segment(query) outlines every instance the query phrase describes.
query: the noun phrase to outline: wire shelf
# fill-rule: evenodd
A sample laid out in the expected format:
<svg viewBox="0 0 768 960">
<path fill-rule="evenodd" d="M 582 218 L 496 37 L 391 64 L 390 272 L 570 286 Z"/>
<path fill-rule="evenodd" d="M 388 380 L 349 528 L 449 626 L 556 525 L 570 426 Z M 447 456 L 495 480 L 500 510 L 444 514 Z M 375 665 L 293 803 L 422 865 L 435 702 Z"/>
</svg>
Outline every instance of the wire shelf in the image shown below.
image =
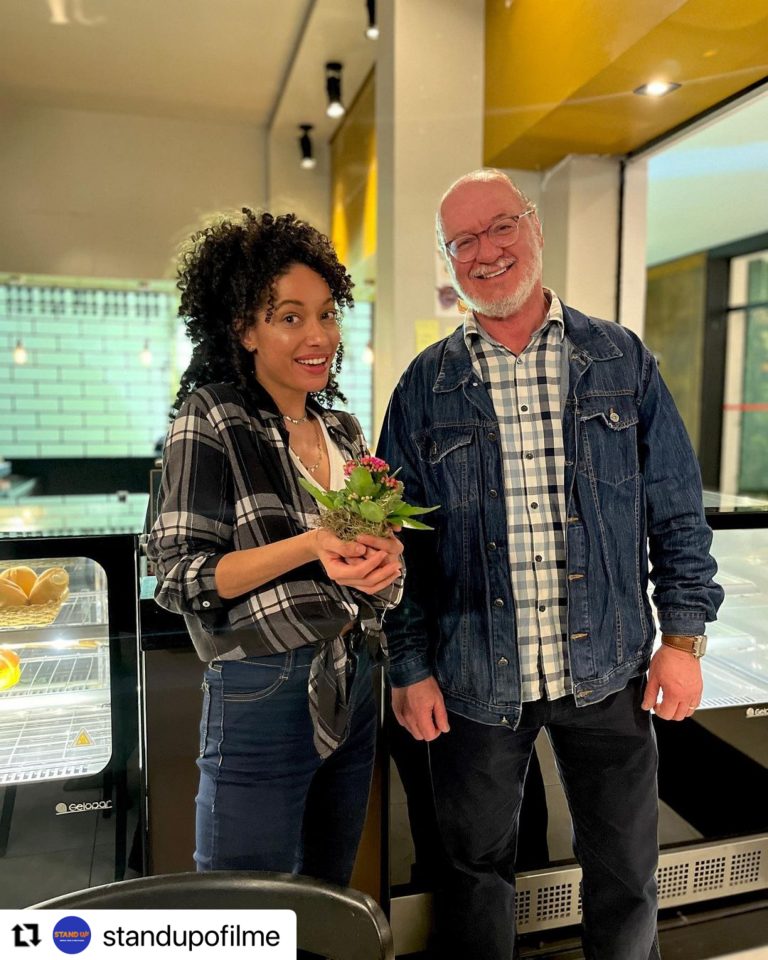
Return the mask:
<svg viewBox="0 0 768 960">
<path fill-rule="evenodd" d="M 111 721 L 110 704 L 108 699 L 104 703 L 90 707 L 76 706 L 44 712 L 32 711 L 0 717 L 0 784 L 14 784 L 68 778 L 95 774 L 103 770 L 111 756 Z"/>
</svg>

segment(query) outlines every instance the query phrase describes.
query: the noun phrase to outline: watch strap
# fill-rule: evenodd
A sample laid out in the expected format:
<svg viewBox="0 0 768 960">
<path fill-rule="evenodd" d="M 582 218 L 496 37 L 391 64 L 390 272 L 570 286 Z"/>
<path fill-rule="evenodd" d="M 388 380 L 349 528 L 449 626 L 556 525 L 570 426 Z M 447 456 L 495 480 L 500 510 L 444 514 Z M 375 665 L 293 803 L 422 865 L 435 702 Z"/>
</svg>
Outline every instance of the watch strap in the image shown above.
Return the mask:
<svg viewBox="0 0 768 960">
<path fill-rule="evenodd" d="M 698 658 L 704 655 L 707 639 L 705 635 L 690 636 L 674 635 L 662 635 L 661 642 L 666 646 L 685 652 L 689 653 Z"/>
</svg>

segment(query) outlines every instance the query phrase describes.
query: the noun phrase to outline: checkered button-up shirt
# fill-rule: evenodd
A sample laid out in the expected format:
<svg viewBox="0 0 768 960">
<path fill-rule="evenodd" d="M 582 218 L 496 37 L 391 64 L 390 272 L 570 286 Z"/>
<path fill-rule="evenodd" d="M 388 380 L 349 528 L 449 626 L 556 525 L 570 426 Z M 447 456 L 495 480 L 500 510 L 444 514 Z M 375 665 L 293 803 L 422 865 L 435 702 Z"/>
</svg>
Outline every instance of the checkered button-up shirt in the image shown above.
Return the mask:
<svg viewBox="0 0 768 960">
<path fill-rule="evenodd" d="M 282 653 L 309 644 L 316 648 L 309 679 L 309 703 L 319 755 L 328 756 L 344 738 L 348 720 L 347 647 L 341 631 L 354 620 L 370 639 L 382 643 L 381 623 L 385 610 L 400 601 L 403 577 L 377 595 L 366 595 L 331 581 L 318 561 L 293 569 L 232 600 L 223 600 L 216 591 L 215 569 L 221 557 L 234 550 L 246 550 L 296 536 L 315 525 L 319 507 L 298 483 L 299 476 L 291 461 L 282 417 L 269 394 L 255 380 L 247 392 L 229 384 L 210 384 L 189 396 L 171 425 L 165 445 L 160 510 L 147 544 L 147 555 L 154 564 L 158 583 L 156 601 L 165 608 L 183 615 L 198 654 L 203 661 Z M 307 405 L 324 421 L 329 436 L 348 460 L 368 454 L 359 423 L 347 413 L 322 409 L 311 399 Z"/>
<path fill-rule="evenodd" d="M 564 528 L 565 524 L 564 455 L 560 383 L 564 345 L 564 327 L 561 303 L 553 293 L 546 319 L 519 356 L 497 341 L 470 316 L 465 319 L 464 334 L 474 368 L 489 392 L 498 420 L 506 499 L 509 563 L 516 618 L 522 701 L 559 698 L 571 692 L 566 639 L 567 621 L 567 596 Z"/>
</svg>

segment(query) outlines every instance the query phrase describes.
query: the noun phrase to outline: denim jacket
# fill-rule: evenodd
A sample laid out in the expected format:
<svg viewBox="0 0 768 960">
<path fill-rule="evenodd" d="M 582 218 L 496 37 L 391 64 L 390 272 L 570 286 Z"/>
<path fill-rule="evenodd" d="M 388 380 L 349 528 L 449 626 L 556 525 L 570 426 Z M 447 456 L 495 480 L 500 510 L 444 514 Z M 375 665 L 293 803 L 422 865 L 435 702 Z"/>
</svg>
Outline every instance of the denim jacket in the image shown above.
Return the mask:
<svg viewBox="0 0 768 960">
<path fill-rule="evenodd" d="M 705 622 L 714 620 L 724 592 L 712 579 L 717 567 L 709 552 L 712 535 L 704 517 L 699 466 L 684 427 L 652 354 L 632 332 L 614 323 L 597 320 L 564 306 L 567 390 L 563 389 L 563 431 L 565 448 L 567 637 L 573 691 L 578 707 L 599 702 L 647 669 L 656 631 L 648 595 L 649 566 L 661 631 L 685 635 L 703 634 Z M 391 684 L 403 687 L 435 675 L 449 709 L 480 722 L 518 724 L 521 709 L 520 676 L 507 546 L 507 524 L 498 422 L 489 395 L 473 370 L 461 327 L 448 338 L 426 349 L 410 365 L 392 395 L 377 453 L 400 471 L 408 501 L 442 508 L 425 518 L 436 531 L 403 531 L 408 575 L 403 602 L 387 617 Z"/>
</svg>

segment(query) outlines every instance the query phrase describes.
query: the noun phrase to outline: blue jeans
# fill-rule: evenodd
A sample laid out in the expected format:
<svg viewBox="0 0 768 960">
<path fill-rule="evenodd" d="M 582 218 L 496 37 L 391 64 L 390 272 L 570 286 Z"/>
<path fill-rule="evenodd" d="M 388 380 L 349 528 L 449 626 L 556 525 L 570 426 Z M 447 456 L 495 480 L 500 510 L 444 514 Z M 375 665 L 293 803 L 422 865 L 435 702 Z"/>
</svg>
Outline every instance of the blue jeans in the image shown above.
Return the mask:
<svg viewBox="0 0 768 960">
<path fill-rule="evenodd" d="M 200 784 L 196 800 L 197 808 L 195 858 L 198 870 L 261 870 L 300 873 L 343 885 L 348 885 L 365 817 L 372 772 L 376 732 L 376 709 L 373 693 L 371 659 L 365 647 L 349 656 L 354 671 L 351 718 L 347 739 L 327 760 L 320 759 L 313 744 L 308 702 L 308 680 L 313 648 L 304 647 L 282 654 L 211 663 L 205 673 L 203 710 L 200 732 Z"/>
<path fill-rule="evenodd" d="M 546 726 L 569 805 L 574 829 L 574 847 L 583 872 L 583 941 L 586 960 L 659 960 L 656 932 L 656 887 L 658 798 L 656 781 L 657 751 L 650 715 L 640 707 L 644 686 L 643 678 L 636 678 L 623 690 L 596 704 L 577 709 L 572 696 L 525 703 L 517 731 L 505 725 L 485 725 L 450 713 L 451 730 L 429 744 L 431 771 L 439 827 L 451 864 L 437 893 L 437 935 L 444 948 L 439 957 L 459 960 L 513 960 L 515 946 L 515 859 L 519 813 L 526 771 L 537 734 Z"/>
</svg>

